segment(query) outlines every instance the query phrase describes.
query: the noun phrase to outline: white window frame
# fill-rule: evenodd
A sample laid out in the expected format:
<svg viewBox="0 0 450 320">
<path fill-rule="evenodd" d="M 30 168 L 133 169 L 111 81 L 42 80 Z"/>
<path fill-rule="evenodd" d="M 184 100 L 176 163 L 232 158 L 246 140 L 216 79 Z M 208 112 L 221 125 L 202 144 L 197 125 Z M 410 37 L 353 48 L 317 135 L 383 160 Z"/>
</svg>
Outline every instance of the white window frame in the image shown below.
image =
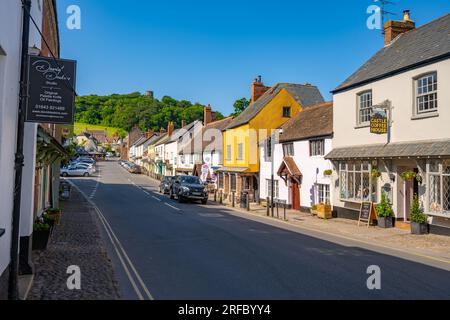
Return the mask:
<svg viewBox="0 0 450 320">
<path fill-rule="evenodd" d="M 282 146 L 283 150 L 283 154 L 285 158 L 287 156 L 291 156 L 291 157 L 295 156 L 294 143 L 290 142 L 292 143 L 284 143 Z"/>
<path fill-rule="evenodd" d="M 241 161 L 244 160 L 243 154 L 244 152 L 244 144 L 242 143 L 238 143 L 237 148 L 237 160 Z"/>
<path fill-rule="evenodd" d="M 365 126 L 370 124 L 370 119 L 372 114 L 373 102 L 373 91 L 371 90 L 364 90 L 366 91 L 359 92 L 357 95 L 357 125 L 360 126 Z M 369 119 L 363 119 L 363 117 L 367 118 Z"/>
<path fill-rule="evenodd" d="M 275 188 L 274 191 L 274 199 L 279 199 L 279 180 L 275 179 L 274 179 L 274 184 Z M 271 179 L 266 179 L 266 188 L 267 196 L 270 197 L 271 197 Z"/>
<path fill-rule="evenodd" d="M 360 203 L 364 201 L 370 201 L 376 203 L 378 202 L 378 182 L 376 178 L 372 178 L 371 172 L 373 167 L 371 163 L 367 161 L 353 161 L 347 162 L 343 161 L 339 163 L 339 190 L 340 200 L 344 202 L 353 202 Z M 368 177 L 368 185 L 364 187 L 364 176 Z M 348 189 L 349 185 L 350 177 L 352 177 L 351 190 Z M 366 188 L 368 188 L 368 192 L 366 196 L 364 196 Z M 357 184 L 357 175 L 359 175 L 359 184 Z M 343 190 L 344 184 L 345 183 L 345 190 Z"/>
<path fill-rule="evenodd" d="M 323 157 L 325 154 L 325 139 L 318 139 L 314 140 L 310 140 L 309 142 L 310 146 L 310 157 Z"/>
<path fill-rule="evenodd" d="M 231 145 L 227 145 L 226 148 L 227 156 L 226 160 L 229 161 L 233 160 L 232 159 L 232 147 Z"/>
<path fill-rule="evenodd" d="M 450 159 L 443 160 L 432 160 L 427 162 L 427 191 L 426 191 L 428 207 L 428 213 L 431 215 L 450 217 L 450 199 L 445 200 L 445 197 L 449 197 L 448 193 L 450 192 L 450 170 L 445 171 L 443 167 L 448 168 L 447 165 L 450 167 Z M 446 164 L 444 167 L 444 163 Z"/>
<path fill-rule="evenodd" d="M 316 184 L 317 196 L 318 204 L 331 204 L 330 184 Z"/>
<path fill-rule="evenodd" d="M 424 74 L 420 75 L 414 78 L 414 109 L 415 115 L 420 115 L 433 113 L 437 113 L 438 109 L 438 77 L 437 72 L 431 72 Z M 428 104 L 428 108 L 425 109 L 426 104 Z M 433 81 L 431 84 L 428 82 Z"/>
</svg>

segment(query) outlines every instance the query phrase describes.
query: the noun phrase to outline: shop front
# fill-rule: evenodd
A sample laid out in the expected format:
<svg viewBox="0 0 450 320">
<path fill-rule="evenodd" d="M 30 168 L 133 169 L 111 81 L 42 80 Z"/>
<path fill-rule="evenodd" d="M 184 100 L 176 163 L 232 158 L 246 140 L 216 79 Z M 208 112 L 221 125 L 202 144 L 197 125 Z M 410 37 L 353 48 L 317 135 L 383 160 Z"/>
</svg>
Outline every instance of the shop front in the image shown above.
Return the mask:
<svg viewBox="0 0 450 320">
<path fill-rule="evenodd" d="M 368 202 L 378 203 L 384 193 L 391 204 L 394 211 L 397 227 L 408 227 L 410 220 L 410 212 L 414 197 L 418 197 L 422 210 L 429 216 L 430 232 L 442 234 L 450 234 L 450 141 L 432 141 L 419 143 L 397 143 L 386 145 L 376 145 L 333 149 L 325 158 L 332 160 L 335 169 L 333 194 L 335 203 L 334 208 L 338 217 L 357 219 L 361 203 Z"/>
</svg>

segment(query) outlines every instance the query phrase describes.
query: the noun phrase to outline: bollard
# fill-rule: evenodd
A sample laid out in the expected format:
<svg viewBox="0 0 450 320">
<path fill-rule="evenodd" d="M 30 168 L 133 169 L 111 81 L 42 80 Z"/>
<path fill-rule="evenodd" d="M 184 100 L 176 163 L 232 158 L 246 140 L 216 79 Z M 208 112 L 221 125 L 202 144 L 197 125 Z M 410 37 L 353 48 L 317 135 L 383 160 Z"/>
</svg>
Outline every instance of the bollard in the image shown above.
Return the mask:
<svg viewBox="0 0 450 320">
<path fill-rule="evenodd" d="M 270 214 L 269 201 L 270 201 L 268 196 L 266 199 L 267 203 L 266 201 L 267 207 L 266 205 L 267 212 L 267 216 L 271 215 Z"/>
<path fill-rule="evenodd" d="M 217 190 L 214 190 L 214 202 L 217 202 Z"/>
<path fill-rule="evenodd" d="M 223 194 L 221 190 L 219 196 L 219 201 L 222 206 L 223 203 Z"/>
<path fill-rule="evenodd" d="M 233 190 L 232 195 L 232 206 L 234 209 L 235 205 L 235 193 Z"/>
<path fill-rule="evenodd" d="M 286 216 L 286 205 L 284 205 L 284 221 L 287 221 Z"/>
<path fill-rule="evenodd" d="M 246 198 L 247 202 L 246 203 L 247 211 L 250 211 L 250 198 L 249 193 L 247 193 Z"/>
<path fill-rule="evenodd" d="M 276 204 L 277 218 L 278 220 L 279 218 L 279 203 L 277 202 Z"/>
</svg>

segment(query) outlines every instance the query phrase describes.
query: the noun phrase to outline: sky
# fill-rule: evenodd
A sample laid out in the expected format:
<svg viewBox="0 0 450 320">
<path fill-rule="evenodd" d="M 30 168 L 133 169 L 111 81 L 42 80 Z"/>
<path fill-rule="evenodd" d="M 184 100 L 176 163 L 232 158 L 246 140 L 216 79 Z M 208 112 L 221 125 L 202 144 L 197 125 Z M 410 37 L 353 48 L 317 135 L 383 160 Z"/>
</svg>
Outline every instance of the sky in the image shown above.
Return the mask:
<svg viewBox="0 0 450 320">
<path fill-rule="evenodd" d="M 366 23 L 369 16 L 367 10 L 369 6 L 379 4 L 373 0 L 342 0 L 338 1 L 300 0 L 221 0 L 61 0 L 57 0 L 61 43 L 61 58 L 78 60 L 77 79 L 77 91 L 79 95 L 95 94 L 102 95 L 152 90 L 157 98 L 167 95 L 179 100 L 186 100 L 212 105 L 215 110 L 228 114 L 232 112 L 234 101 L 243 97 L 250 98 L 251 81 L 260 74 L 265 85 L 271 86 L 279 82 L 310 83 L 318 87 L 327 101 L 333 99 L 330 91 L 335 88 L 383 46 L 382 30 L 369 30 Z M 387 10 L 395 14 L 387 18 L 401 20 L 403 9 L 410 9 L 412 18 L 419 26 L 450 12 L 450 0 L 392 0 L 395 4 L 388 5 Z M 70 15 L 66 12 L 69 5 L 77 5 L 81 10 L 81 30 L 70 30 L 65 24 Z"/>
</svg>

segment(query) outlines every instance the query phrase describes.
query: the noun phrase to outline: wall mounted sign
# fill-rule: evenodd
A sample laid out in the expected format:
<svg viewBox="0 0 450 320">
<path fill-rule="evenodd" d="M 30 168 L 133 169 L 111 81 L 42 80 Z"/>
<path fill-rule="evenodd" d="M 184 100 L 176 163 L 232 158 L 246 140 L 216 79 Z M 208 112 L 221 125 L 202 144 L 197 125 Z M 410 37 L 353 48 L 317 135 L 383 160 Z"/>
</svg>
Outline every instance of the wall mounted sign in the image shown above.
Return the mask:
<svg viewBox="0 0 450 320">
<path fill-rule="evenodd" d="M 374 134 L 387 134 L 388 132 L 388 117 L 386 109 L 380 108 L 373 108 L 373 112 L 370 123 L 370 132 Z"/>
<path fill-rule="evenodd" d="M 36 56 L 29 56 L 29 68 L 28 81 L 29 85 L 28 92 L 29 96 L 26 111 L 26 122 L 61 124 L 73 124 L 74 120 L 74 114 L 76 67 L 76 61 L 56 59 Z"/>
</svg>

